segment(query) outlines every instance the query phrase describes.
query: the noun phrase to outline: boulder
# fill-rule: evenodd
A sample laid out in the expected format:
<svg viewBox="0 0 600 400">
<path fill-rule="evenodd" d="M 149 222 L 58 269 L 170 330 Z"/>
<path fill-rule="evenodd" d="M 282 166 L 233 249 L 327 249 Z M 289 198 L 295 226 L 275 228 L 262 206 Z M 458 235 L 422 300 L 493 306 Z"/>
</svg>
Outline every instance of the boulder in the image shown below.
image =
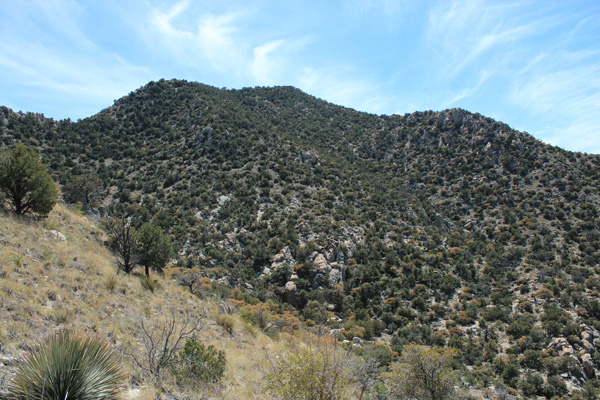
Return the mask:
<svg viewBox="0 0 600 400">
<path fill-rule="evenodd" d="M 290 250 L 288 246 L 284 246 L 279 253 L 273 256 L 272 260 L 271 269 L 275 270 L 280 267 L 284 264 L 292 265 L 296 264 L 296 262 L 292 255 Z"/>
<path fill-rule="evenodd" d="M 574 350 L 572 346 L 567 344 L 566 346 L 562 347 L 559 351 L 559 355 L 562 357 L 568 356 L 572 356 L 574 354 Z"/>
<path fill-rule="evenodd" d="M 60 240 L 61 241 L 66 241 L 67 239 L 65 236 L 65 235 L 58 231 L 54 230 L 48 230 L 47 232 L 56 239 Z"/>
<path fill-rule="evenodd" d="M 342 283 L 343 279 L 343 276 L 341 271 L 337 269 L 332 269 L 329 274 L 329 282 L 330 286 L 334 286 L 340 283 Z"/>
<path fill-rule="evenodd" d="M 322 273 L 317 273 L 313 279 L 313 288 L 316 289 L 320 286 L 322 285 L 324 276 Z"/>
<path fill-rule="evenodd" d="M 231 287 L 231 281 L 229 277 L 225 276 L 225 277 L 220 278 L 215 281 L 218 283 L 220 283 L 225 285 L 229 287 Z"/>
<path fill-rule="evenodd" d="M 581 344 L 586 353 L 592 353 L 595 351 L 595 347 L 593 343 L 591 341 L 584 339 L 581 342 Z"/>
<path fill-rule="evenodd" d="M 595 371 L 593 359 L 591 355 L 586 353 L 581 358 L 582 365 L 586 373 L 590 379 L 595 377 Z"/>
<path fill-rule="evenodd" d="M 217 198 L 217 203 L 218 201 L 219 206 L 223 206 L 226 203 L 232 199 L 228 196 L 222 195 Z"/>
<path fill-rule="evenodd" d="M 318 155 L 315 151 L 306 151 L 301 153 L 302 161 L 305 163 L 315 166 L 320 164 L 320 159 Z"/>
<path fill-rule="evenodd" d="M 591 343 L 593 343 L 593 334 L 590 332 L 586 330 L 583 330 L 581 334 L 582 340 L 587 341 Z"/>
<path fill-rule="evenodd" d="M 323 273 L 324 273 L 328 272 L 331 268 L 328 263 L 324 255 L 319 253 L 320 254 L 317 254 L 313 261 L 313 262 L 317 268 L 318 272 Z"/>
<path fill-rule="evenodd" d="M 285 286 L 285 294 L 286 302 L 293 305 L 296 303 L 296 297 L 297 287 L 295 283 L 291 281 L 288 281 Z"/>
</svg>

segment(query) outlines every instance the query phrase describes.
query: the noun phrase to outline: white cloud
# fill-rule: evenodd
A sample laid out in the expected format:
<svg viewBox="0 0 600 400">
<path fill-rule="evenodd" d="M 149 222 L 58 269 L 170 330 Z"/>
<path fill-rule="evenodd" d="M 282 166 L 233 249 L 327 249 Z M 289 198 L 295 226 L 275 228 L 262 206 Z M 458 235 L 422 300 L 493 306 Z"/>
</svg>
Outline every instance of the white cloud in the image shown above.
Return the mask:
<svg viewBox="0 0 600 400">
<path fill-rule="evenodd" d="M 275 40 L 259 46 L 255 47 L 253 53 L 254 57 L 251 66 L 252 73 L 255 81 L 260 85 L 273 85 L 276 81 L 276 76 L 279 72 L 279 65 L 269 56 L 284 44 L 285 40 Z"/>
<path fill-rule="evenodd" d="M 157 29 L 160 32 L 172 39 L 193 38 L 193 34 L 192 33 L 179 30 L 173 27 L 171 21 L 178 16 L 188 8 L 191 3 L 188 1 L 183 1 L 176 4 L 166 12 L 162 12 L 158 10 L 154 10 L 151 14 L 150 21 Z"/>
<path fill-rule="evenodd" d="M 514 17 L 517 5 L 489 3 L 479 0 L 460 0 L 441 4 L 430 11 L 425 36 L 427 45 L 436 53 L 443 66 L 441 79 L 451 79 L 471 66 L 478 66 L 483 56 L 489 53 L 495 54 L 495 58 L 482 61 L 487 65 L 496 64 L 499 68 L 504 67 L 503 61 L 508 58 L 514 57 L 518 50 L 519 41 L 541 33 L 556 22 L 546 18 L 529 19 Z"/>
<path fill-rule="evenodd" d="M 548 127 L 539 129 L 532 129 L 532 133 L 564 148 L 573 149 L 577 148 L 596 153 L 600 153 L 600 63 L 587 62 L 580 65 L 572 65 L 573 59 L 578 59 L 582 55 L 566 53 L 557 58 L 557 55 L 540 57 L 530 64 L 517 76 L 509 94 L 509 98 L 516 106 L 524 108 L 545 121 Z"/>
<path fill-rule="evenodd" d="M 442 105 L 442 108 L 448 108 L 456 105 L 456 103 L 464 99 L 469 97 L 478 92 L 490 75 L 487 71 L 483 71 L 480 75 L 480 79 L 475 86 L 468 88 L 462 90 L 451 99 Z"/>
<path fill-rule="evenodd" d="M 333 103 L 373 113 L 380 113 L 389 106 L 391 98 L 380 94 L 383 84 L 377 82 L 373 79 L 367 76 L 362 75 L 348 67 L 344 68 L 338 66 L 317 68 L 313 67 L 305 67 L 302 75 L 296 84 L 304 91 Z"/>
<path fill-rule="evenodd" d="M 251 45 L 238 26 L 247 15 L 246 11 L 242 10 L 213 13 L 205 9 L 199 10 L 191 8 L 189 0 L 177 4 L 165 11 L 155 8 L 150 10 L 148 19 L 149 25 L 139 28 L 148 31 L 141 35 L 149 38 L 149 44 L 152 49 L 166 58 L 168 63 L 176 67 L 183 66 L 204 74 L 219 74 L 227 77 L 228 81 L 242 82 L 252 61 L 253 53 Z"/>
</svg>

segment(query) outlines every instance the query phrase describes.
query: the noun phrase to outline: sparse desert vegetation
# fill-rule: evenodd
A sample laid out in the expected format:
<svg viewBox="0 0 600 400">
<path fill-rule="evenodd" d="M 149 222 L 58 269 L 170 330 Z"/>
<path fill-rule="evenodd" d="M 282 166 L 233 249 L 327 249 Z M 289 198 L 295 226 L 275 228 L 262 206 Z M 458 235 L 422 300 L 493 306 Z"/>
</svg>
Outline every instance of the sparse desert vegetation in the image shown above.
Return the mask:
<svg viewBox="0 0 600 400">
<path fill-rule="evenodd" d="M 10 214 L 7 201 L 0 228 L 0 252 L 1 350 L 9 361 L 44 338 L 66 328 L 83 335 L 98 335 L 121 355 L 128 370 L 130 393 L 142 398 L 194 396 L 204 392 L 210 398 L 282 398 L 277 386 L 265 387 L 271 366 L 291 359 L 290 350 L 310 361 L 315 338 L 331 336 L 367 380 L 350 379 L 339 373 L 346 385 L 337 397 L 366 399 L 392 396 L 392 382 L 385 373 L 410 371 L 399 367 L 411 346 L 452 354 L 449 377 L 458 377 L 448 395 L 457 393 L 482 398 L 594 398 L 598 385 L 600 337 L 600 194 L 600 157 L 548 146 L 500 122 L 459 109 L 388 116 L 376 116 L 329 104 L 290 87 L 225 90 L 179 80 L 160 80 L 136 90 L 95 115 L 79 121 L 55 121 L 34 113 L 18 113 L 0 106 L 0 139 L 4 149 L 19 143 L 37 153 L 71 205 L 60 202 L 46 217 L 24 218 Z M 219 360 L 224 351 L 226 367 L 221 378 L 198 379 L 199 386 L 189 385 L 193 365 L 174 367 L 171 362 L 198 359 Z M 185 344 L 191 342 L 187 357 L 180 356 Z M 282 370 L 293 371 L 294 365 L 281 364 Z"/>
</svg>

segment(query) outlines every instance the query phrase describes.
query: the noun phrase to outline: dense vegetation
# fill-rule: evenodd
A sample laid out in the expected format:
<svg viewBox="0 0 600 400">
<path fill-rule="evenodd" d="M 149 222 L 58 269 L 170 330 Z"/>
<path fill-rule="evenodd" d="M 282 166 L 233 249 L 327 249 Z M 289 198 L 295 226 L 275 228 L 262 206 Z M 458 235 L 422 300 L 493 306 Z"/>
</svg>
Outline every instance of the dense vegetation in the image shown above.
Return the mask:
<svg viewBox="0 0 600 400">
<path fill-rule="evenodd" d="M 4 146 L 19 142 L 37 148 L 55 180 L 67 186 L 82 175 L 99 177 L 106 189 L 103 207 L 113 216 L 129 215 L 136 230 L 148 222 L 170 234 L 179 264 L 207 279 L 195 291 L 208 290 L 276 315 L 292 314 L 310 324 L 327 324 L 346 338 L 386 336 L 395 352 L 408 343 L 454 347 L 458 351 L 465 378 L 471 385 L 487 386 L 493 379 L 528 396 L 559 396 L 595 377 L 600 361 L 598 350 L 600 307 L 598 300 L 600 248 L 600 156 L 565 151 L 542 143 L 499 122 L 458 109 L 397 116 L 374 116 L 326 103 L 290 87 L 223 90 L 184 81 L 158 81 L 137 90 L 96 115 L 76 122 L 54 120 L 0 108 L 0 139 Z M 263 314 L 249 313 L 259 324 Z"/>
</svg>

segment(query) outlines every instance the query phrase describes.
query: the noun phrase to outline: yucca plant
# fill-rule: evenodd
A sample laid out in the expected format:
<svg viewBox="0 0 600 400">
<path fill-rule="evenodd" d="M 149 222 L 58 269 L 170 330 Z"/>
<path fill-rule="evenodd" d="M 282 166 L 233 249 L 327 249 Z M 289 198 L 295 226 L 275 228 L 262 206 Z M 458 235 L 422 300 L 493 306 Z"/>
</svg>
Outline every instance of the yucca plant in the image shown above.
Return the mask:
<svg viewBox="0 0 600 400">
<path fill-rule="evenodd" d="M 18 365 L 15 376 L 9 385 L 9 391 L 12 399 L 21 400 L 102 400 L 117 399 L 121 391 L 126 376 L 121 368 L 115 355 L 107 345 L 98 339 L 82 337 L 78 335 L 73 335 L 68 332 L 62 332 L 50 337 L 45 343 L 41 343 L 29 352 Z"/>
</svg>

